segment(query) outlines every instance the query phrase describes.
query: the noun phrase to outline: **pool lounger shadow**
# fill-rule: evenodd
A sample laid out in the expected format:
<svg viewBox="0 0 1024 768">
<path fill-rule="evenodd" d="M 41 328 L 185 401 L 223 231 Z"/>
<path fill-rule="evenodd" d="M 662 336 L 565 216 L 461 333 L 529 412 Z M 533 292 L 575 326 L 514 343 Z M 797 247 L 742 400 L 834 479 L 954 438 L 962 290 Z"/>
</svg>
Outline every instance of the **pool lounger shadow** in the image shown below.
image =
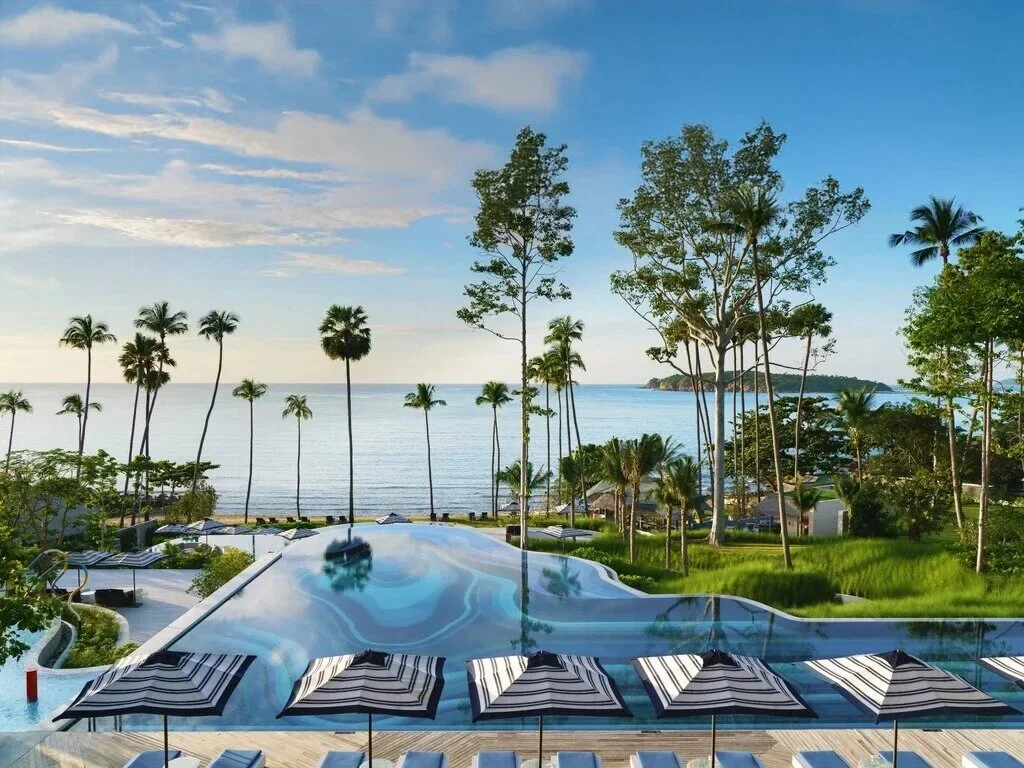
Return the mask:
<svg viewBox="0 0 1024 768">
<path fill-rule="evenodd" d="M 793 758 L 792 763 L 793 768 L 851 768 L 850 764 L 838 754 L 831 750 L 824 750 L 820 751 L 805 751 L 797 753 Z"/>
<path fill-rule="evenodd" d="M 899 750 L 898 755 L 898 764 L 899 768 L 935 768 L 930 763 L 915 752 Z M 886 761 L 891 765 L 893 755 L 892 751 L 879 752 L 877 756 Z"/>
<path fill-rule="evenodd" d="M 165 755 L 163 749 L 159 750 L 149 750 L 139 753 L 125 764 L 124 768 L 163 768 Z M 168 753 L 168 759 L 173 760 L 181 756 L 180 750 L 172 749 Z"/>
<path fill-rule="evenodd" d="M 685 768 L 683 764 L 675 753 L 670 751 L 638 751 L 630 756 L 630 768 Z"/>
<path fill-rule="evenodd" d="M 998 751 L 973 751 L 965 754 L 962 759 L 962 768 L 1024 768 L 1024 763 L 1006 752 Z"/>
<path fill-rule="evenodd" d="M 520 768 L 522 761 L 520 757 L 513 751 L 482 751 L 473 756 L 471 764 L 471 768 Z"/>
<path fill-rule="evenodd" d="M 210 762 L 208 768 L 263 768 L 265 764 L 265 754 L 260 750 L 229 749 L 222 752 Z"/>
<path fill-rule="evenodd" d="M 317 768 L 359 768 L 366 758 L 364 752 L 348 751 L 329 751 L 323 756 L 318 764 Z"/>
<path fill-rule="evenodd" d="M 437 752 L 427 752 L 409 751 L 400 756 L 395 768 L 447 768 L 447 758 L 443 753 Z"/>
</svg>

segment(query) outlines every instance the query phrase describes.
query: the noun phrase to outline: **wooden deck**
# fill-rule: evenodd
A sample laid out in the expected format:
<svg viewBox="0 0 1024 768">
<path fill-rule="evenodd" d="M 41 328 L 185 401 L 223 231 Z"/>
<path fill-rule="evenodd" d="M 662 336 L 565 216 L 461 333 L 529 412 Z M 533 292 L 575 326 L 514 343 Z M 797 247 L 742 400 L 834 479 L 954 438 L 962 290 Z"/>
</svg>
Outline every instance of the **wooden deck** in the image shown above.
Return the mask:
<svg viewBox="0 0 1024 768">
<path fill-rule="evenodd" d="M 266 754 L 268 768 L 314 768 L 328 749 L 366 749 L 365 733 L 236 731 L 232 732 L 171 732 L 171 746 L 206 762 L 224 747 L 261 748 Z M 790 768 L 794 752 L 810 749 L 835 749 L 855 767 L 860 759 L 889 746 L 889 730 L 850 730 L 799 730 L 728 732 L 719 733 L 719 748 L 751 751 L 763 757 L 767 768 Z M 120 768 L 137 751 L 162 748 L 161 732 L 91 733 L 52 733 L 11 763 L 11 768 Z M 607 768 L 627 768 L 629 755 L 639 749 L 670 749 L 686 760 L 709 754 L 709 732 L 553 731 L 545 734 L 545 754 L 561 750 L 593 750 L 600 754 Z M 374 755 L 394 760 L 405 750 L 434 750 L 446 752 L 451 768 L 468 768 L 473 755 L 479 750 L 514 749 L 526 758 L 533 756 L 537 745 L 536 733 L 485 731 L 463 732 L 416 731 L 390 731 L 375 734 Z M 900 747 L 917 751 L 936 768 L 960 768 L 963 752 L 978 749 L 1007 751 L 1024 761 L 1024 730 L 969 730 L 923 731 L 901 730 Z"/>
</svg>

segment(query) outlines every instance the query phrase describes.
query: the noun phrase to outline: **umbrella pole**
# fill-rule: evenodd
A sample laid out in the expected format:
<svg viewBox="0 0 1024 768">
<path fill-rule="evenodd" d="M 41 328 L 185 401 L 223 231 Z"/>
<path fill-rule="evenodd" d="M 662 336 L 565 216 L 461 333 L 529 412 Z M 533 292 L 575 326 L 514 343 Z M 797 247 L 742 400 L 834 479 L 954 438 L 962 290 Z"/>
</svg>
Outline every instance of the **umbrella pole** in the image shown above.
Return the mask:
<svg viewBox="0 0 1024 768">
<path fill-rule="evenodd" d="M 716 719 L 714 713 L 711 716 L 711 759 L 710 763 L 712 768 L 715 768 L 716 764 L 716 760 L 715 756 L 716 752 Z"/>
<path fill-rule="evenodd" d="M 133 580 L 133 590 L 132 594 L 133 600 L 133 607 L 137 607 L 136 590 L 136 569 L 132 568 Z"/>
<path fill-rule="evenodd" d="M 372 768 L 373 762 L 372 751 L 372 712 L 368 714 L 368 737 L 367 764 L 369 768 Z"/>
<path fill-rule="evenodd" d="M 169 764 L 169 752 L 168 729 L 168 719 L 166 714 L 163 715 L 164 745 L 165 768 L 167 768 Z"/>
<path fill-rule="evenodd" d="M 898 720 L 893 720 L 893 758 L 892 762 L 893 768 L 897 768 L 898 762 Z"/>
<path fill-rule="evenodd" d="M 539 718 L 539 733 L 538 756 L 538 768 L 543 768 L 543 717 L 542 714 Z"/>
</svg>

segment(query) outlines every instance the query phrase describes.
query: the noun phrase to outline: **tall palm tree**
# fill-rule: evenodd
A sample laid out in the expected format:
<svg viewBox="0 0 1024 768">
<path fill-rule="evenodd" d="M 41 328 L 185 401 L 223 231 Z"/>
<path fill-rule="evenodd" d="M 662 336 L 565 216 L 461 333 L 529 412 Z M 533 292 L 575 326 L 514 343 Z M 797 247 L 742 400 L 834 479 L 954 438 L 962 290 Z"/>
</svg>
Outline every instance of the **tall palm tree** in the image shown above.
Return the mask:
<svg viewBox="0 0 1024 768">
<path fill-rule="evenodd" d="M 485 405 L 492 408 L 492 427 L 491 482 L 492 517 L 497 519 L 497 501 L 498 491 L 497 468 L 501 466 L 500 455 L 500 442 L 498 430 L 497 409 L 512 401 L 509 388 L 505 383 L 493 380 L 484 384 L 480 395 L 475 400 L 476 405 L 481 406 Z"/>
<path fill-rule="evenodd" d="M 285 408 L 282 414 L 282 418 L 295 417 L 297 425 L 297 449 L 296 472 L 296 515 L 301 520 L 300 501 L 301 448 L 301 424 L 303 420 L 311 419 L 313 414 L 307 403 L 307 396 L 303 395 L 292 394 L 285 399 Z"/>
<path fill-rule="evenodd" d="M 56 415 L 75 415 L 77 418 L 77 444 L 81 444 L 81 435 L 83 416 L 85 409 L 84 403 L 81 396 L 75 392 L 64 397 L 62 401 L 62 407 L 60 411 L 56 412 Z M 98 412 L 102 411 L 102 405 L 98 402 L 93 402 L 89 405 L 90 409 Z"/>
<path fill-rule="evenodd" d="M 812 341 L 814 337 L 823 338 L 831 334 L 831 326 L 832 314 L 822 304 L 812 303 L 797 307 L 789 317 L 789 335 L 805 339 L 806 343 L 794 424 L 794 477 L 799 480 L 800 437 L 802 422 L 802 408 L 812 349 Z"/>
<path fill-rule="evenodd" d="M 559 387 L 561 382 L 561 366 L 557 354 L 552 349 L 544 354 L 533 358 L 529 364 L 531 378 L 538 383 L 543 384 L 545 389 L 545 406 L 544 411 L 546 431 L 546 468 L 549 474 L 549 483 L 547 489 L 546 512 L 551 513 L 551 490 L 550 486 L 551 466 L 551 440 L 550 419 L 555 413 L 550 406 L 550 391 L 552 385 Z"/>
<path fill-rule="evenodd" d="M 815 509 L 817 505 L 821 500 L 822 494 L 821 490 L 812 486 L 806 486 L 798 477 L 792 495 L 793 502 L 799 513 L 799 535 L 804 536 L 804 521 L 806 516 Z"/>
<path fill-rule="evenodd" d="M 567 485 L 571 496 L 575 496 L 576 490 L 585 480 L 585 470 L 581 454 L 577 451 L 560 459 L 559 468 L 560 479 Z M 575 529 L 575 510 L 574 505 L 570 505 L 569 526 Z"/>
<path fill-rule="evenodd" d="M 162 345 L 166 348 L 166 337 L 185 334 L 188 330 L 187 313 L 183 311 L 171 312 L 168 301 L 160 301 L 148 307 L 140 307 L 138 316 L 134 322 L 136 328 L 148 331 L 156 335 Z M 154 391 L 151 401 L 147 409 L 146 424 L 143 437 L 143 441 L 148 456 L 151 433 L 151 421 L 156 402 L 156 391 Z M 158 371 L 162 374 L 164 367 L 164 359 L 159 359 L 158 364 Z M 155 378 L 159 381 L 163 376 L 159 375 Z"/>
<path fill-rule="evenodd" d="M 702 501 L 700 492 L 701 480 L 700 464 L 688 455 L 682 455 L 667 462 L 664 466 L 663 475 L 670 487 L 675 501 L 680 510 L 681 554 L 681 568 L 684 576 L 688 575 L 687 525 L 691 512 L 697 512 Z"/>
<path fill-rule="evenodd" d="M 249 467 L 244 516 L 244 523 L 247 524 L 251 492 L 253 469 L 254 437 L 254 402 L 266 394 L 268 388 L 266 384 L 256 382 L 252 379 L 246 377 L 232 391 L 233 396 L 248 401 L 250 413 Z"/>
<path fill-rule="evenodd" d="M 322 349 L 330 360 L 344 359 L 345 363 L 347 403 L 348 442 L 349 454 L 349 523 L 354 524 L 354 456 L 353 441 L 350 363 L 364 358 L 371 350 L 372 342 L 371 331 L 367 324 L 368 318 L 362 306 L 342 306 L 334 304 L 329 307 L 319 328 Z"/>
<path fill-rule="evenodd" d="M 636 545 L 635 526 L 639 513 L 639 500 L 642 483 L 666 460 L 666 443 L 659 434 L 645 434 L 640 438 L 626 441 L 623 446 L 622 459 L 622 472 L 628 482 L 631 494 L 631 500 L 628 524 L 628 539 L 630 562 L 636 562 Z"/>
<path fill-rule="evenodd" d="M 499 482 L 507 486 L 513 500 L 518 502 L 521 494 L 521 483 L 523 475 L 519 458 L 507 467 L 500 471 L 497 475 Z M 545 487 L 550 473 L 542 469 L 534 470 L 532 462 L 527 461 L 525 475 L 527 479 L 526 488 L 527 503 L 533 492 Z"/>
<path fill-rule="evenodd" d="M 583 322 L 567 316 L 552 319 L 548 325 L 548 333 L 544 339 L 544 343 L 549 344 L 561 360 L 567 401 L 566 415 L 567 433 L 569 429 L 574 429 L 578 448 L 581 444 L 575 405 L 573 369 L 586 371 L 582 357 L 573 347 L 574 342 L 581 341 L 584 328 Z M 587 508 L 586 488 L 581 488 L 585 513 Z M 574 511 L 575 493 L 570 500 Z M 568 424 L 570 414 L 572 418 L 572 425 Z"/>
<path fill-rule="evenodd" d="M 159 343 L 156 339 L 144 335 L 140 333 L 136 333 L 132 341 L 125 342 L 118 360 L 124 380 L 130 384 L 135 384 L 135 389 L 127 465 L 131 464 L 134 446 L 134 439 L 137 421 L 137 414 L 140 391 L 146 379 L 146 371 L 152 368 L 153 362 Z M 126 471 L 124 488 L 122 498 L 126 498 L 131 475 L 131 471 Z M 120 527 L 124 527 L 125 508 L 122 501 Z"/>
<path fill-rule="evenodd" d="M 33 409 L 31 404 L 24 396 L 20 390 L 11 390 L 0 395 L 0 415 L 8 412 L 11 416 L 11 421 L 7 454 L 5 465 L 5 473 L 9 471 L 9 467 L 13 443 L 13 438 L 16 414 L 19 412 L 31 413 Z"/>
<path fill-rule="evenodd" d="M 857 467 L 858 481 L 863 484 L 863 467 L 862 460 L 863 432 L 873 412 L 874 392 L 864 387 L 857 390 L 845 389 L 839 391 L 836 408 L 849 435 L 855 452 Z"/>
<path fill-rule="evenodd" d="M 435 407 L 443 407 L 447 405 L 446 401 L 434 398 L 434 385 L 425 383 L 417 383 L 415 392 L 407 393 L 405 397 L 404 407 L 423 410 L 425 421 L 427 449 L 428 481 L 431 517 L 434 515 L 431 451 L 429 427 L 429 412 Z"/>
<path fill-rule="evenodd" d="M 952 247 L 971 246 L 978 242 L 986 228 L 978 225 L 984 220 L 975 213 L 957 205 L 954 198 L 942 199 L 930 195 L 929 202 L 913 209 L 910 215 L 911 221 L 918 224 L 914 229 L 890 235 L 889 247 L 909 246 L 918 248 L 911 253 L 911 262 L 919 268 L 938 256 L 945 266 L 948 262 Z"/>
<path fill-rule="evenodd" d="M 91 314 L 83 316 L 75 316 L 70 319 L 69 324 L 58 343 L 61 346 L 67 346 L 77 349 L 84 349 L 87 353 L 87 377 L 83 419 L 78 448 L 79 456 L 83 454 L 88 420 L 91 389 L 91 367 L 93 346 L 116 341 L 114 334 L 110 333 L 108 325 L 104 322 L 94 321 Z"/>
<path fill-rule="evenodd" d="M 765 385 L 772 442 L 772 450 L 784 562 L 785 568 L 789 569 L 793 567 L 788 538 L 785 503 L 783 496 L 783 481 L 779 427 L 774 405 L 774 393 L 769 352 L 769 324 L 764 303 L 762 270 L 759 251 L 761 237 L 781 215 L 781 210 L 774 195 L 767 190 L 745 184 L 726 198 L 724 205 L 729 224 L 745 238 L 745 248 L 750 254 L 758 319 L 759 333 L 765 372 Z"/>
<path fill-rule="evenodd" d="M 235 332 L 240 319 L 237 314 L 227 311 L 211 310 L 199 320 L 198 335 L 208 340 L 215 340 L 218 346 L 218 366 L 210 405 L 206 415 L 198 449 L 191 490 L 195 492 L 198 485 L 202 452 L 210 420 L 215 404 L 222 372 L 224 337 Z"/>
<path fill-rule="evenodd" d="M 623 471 L 623 442 L 619 437 L 614 437 L 602 446 L 601 463 L 600 468 L 602 479 L 611 484 L 614 488 L 615 514 L 620 533 L 625 534 L 624 506 L 625 502 L 625 492 L 628 485 L 628 480 Z"/>
</svg>

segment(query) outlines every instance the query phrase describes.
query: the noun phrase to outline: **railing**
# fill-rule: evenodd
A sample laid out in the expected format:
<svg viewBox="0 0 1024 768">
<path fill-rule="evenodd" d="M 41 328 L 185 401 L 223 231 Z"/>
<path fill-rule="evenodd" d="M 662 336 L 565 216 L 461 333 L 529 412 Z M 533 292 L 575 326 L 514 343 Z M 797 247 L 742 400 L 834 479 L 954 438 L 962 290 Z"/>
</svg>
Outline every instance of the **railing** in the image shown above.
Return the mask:
<svg viewBox="0 0 1024 768">
<path fill-rule="evenodd" d="M 57 589 L 57 584 L 62 576 L 68 571 L 68 553 L 58 549 L 49 549 L 40 553 L 28 566 L 28 574 L 38 583 L 42 583 L 48 591 Z M 81 593 L 88 583 L 89 577 L 88 568 L 80 567 L 79 572 L 84 571 L 85 575 L 75 588 L 68 591 L 67 604 L 68 610 L 79 623 L 82 619 L 73 606 L 74 597 Z M 48 563 L 48 556 L 53 556 L 53 561 Z"/>
</svg>

